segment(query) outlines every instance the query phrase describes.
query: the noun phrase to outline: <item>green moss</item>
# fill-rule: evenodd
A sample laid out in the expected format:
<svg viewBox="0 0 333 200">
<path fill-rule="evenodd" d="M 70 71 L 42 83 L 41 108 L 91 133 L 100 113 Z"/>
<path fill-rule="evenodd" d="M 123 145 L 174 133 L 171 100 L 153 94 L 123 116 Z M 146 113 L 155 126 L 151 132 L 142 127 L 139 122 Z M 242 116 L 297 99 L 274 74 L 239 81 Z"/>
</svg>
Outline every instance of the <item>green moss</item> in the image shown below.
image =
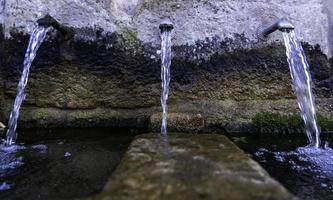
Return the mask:
<svg viewBox="0 0 333 200">
<path fill-rule="evenodd" d="M 294 114 L 290 115 L 284 115 L 277 113 L 269 112 L 265 112 L 263 113 L 259 113 L 255 115 L 252 119 L 252 122 L 255 127 L 262 132 L 276 132 L 274 131 L 283 132 L 288 132 L 288 130 L 293 129 L 302 129 L 303 125 L 302 119 L 301 119 L 299 115 Z"/>
<path fill-rule="evenodd" d="M 323 114 L 318 113 L 317 116 L 317 118 L 319 125 L 320 126 L 322 131 L 331 130 L 333 129 L 333 118 L 331 118 L 321 115 Z"/>
<path fill-rule="evenodd" d="M 164 6 L 173 8 L 175 4 L 179 4 L 179 1 L 177 0 L 149 0 L 151 1 L 146 1 L 145 3 L 145 1 L 141 3 L 141 10 L 145 9 L 150 10 L 155 9 L 153 8 Z"/>
<path fill-rule="evenodd" d="M 246 143 L 244 144 L 248 143 L 246 137 L 232 137 L 232 141 L 237 144 L 240 145 L 238 144 Z"/>
<path fill-rule="evenodd" d="M 36 111 L 35 114 L 37 120 L 47 120 L 50 116 L 50 111 L 42 109 L 40 109 Z"/>
<path fill-rule="evenodd" d="M 128 52 L 126 53 L 137 54 L 143 54 L 144 51 L 143 48 L 141 41 L 138 36 L 139 34 L 137 30 L 135 29 L 129 29 L 125 27 L 121 24 L 118 24 L 119 31 L 118 32 L 120 37 L 119 38 L 118 42 L 120 43 L 120 47 L 122 47 L 124 51 Z"/>
<path fill-rule="evenodd" d="M 125 42 L 127 43 L 131 43 L 133 44 L 138 43 L 139 39 L 138 38 L 138 31 L 122 30 L 124 31 L 120 31 L 120 34 Z"/>
<path fill-rule="evenodd" d="M 263 132 L 267 132 L 279 130 L 280 131 L 284 131 L 292 129 L 296 129 L 300 130 L 304 127 L 303 122 L 301 118 L 298 114 L 288 115 L 284 115 L 277 113 L 267 112 L 263 112 L 265 113 L 260 113 L 256 114 L 254 118 L 252 120 L 254 126 L 259 130 Z M 317 114 L 317 119 L 322 131 L 326 131 L 331 130 L 333 129 L 333 118 L 327 117 L 320 113 Z"/>
</svg>

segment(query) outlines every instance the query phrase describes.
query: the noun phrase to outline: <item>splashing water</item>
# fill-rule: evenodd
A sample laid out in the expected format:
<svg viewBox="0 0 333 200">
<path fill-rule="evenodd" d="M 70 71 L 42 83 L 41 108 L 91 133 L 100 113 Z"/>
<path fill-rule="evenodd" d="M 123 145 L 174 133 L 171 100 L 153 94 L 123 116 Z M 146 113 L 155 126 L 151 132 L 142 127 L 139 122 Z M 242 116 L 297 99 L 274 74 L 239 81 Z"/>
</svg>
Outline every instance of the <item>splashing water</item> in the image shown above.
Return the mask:
<svg viewBox="0 0 333 200">
<path fill-rule="evenodd" d="M 36 26 L 33 31 L 32 36 L 31 34 L 30 39 L 28 47 L 25 55 L 23 72 L 22 73 L 18 86 L 18 91 L 12 111 L 10 115 L 10 117 L 8 125 L 8 130 L 6 136 L 6 142 L 5 140 L 6 145 L 11 145 L 16 142 L 17 137 L 16 130 L 17 126 L 17 122 L 19 115 L 19 111 L 22 103 L 25 98 L 25 93 L 24 93 L 26 85 L 27 85 L 28 77 L 31 65 L 37 53 L 37 51 L 40 46 L 45 38 L 48 28 L 41 26 Z"/>
<path fill-rule="evenodd" d="M 301 199 L 332 199 L 333 193 L 333 174 L 332 169 L 333 165 L 332 161 L 333 157 L 333 149 L 328 147 L 318 148 L 310 147 L 300 147 L 293 151 L 272 151 L 261 147 L 254 155 L 255 160 L 262 164 L 273 176 L 275 178 L 280 181 L 290 190 L 294 193 Z"/>
<path fill-rule="evenodd" d="M 167 29 L 166 30 L 162 30 L 161 37 L 162 41 L 161 46 L 161 60 L 162 58 L 161 69 L 162 89 L 161 99 L 161 103 L 163 111 L 162 121 L 161 132 L 164 135 L 168 134 L 167 133 L 167 112 L 168 110 L 167 103 L 169 92 L 170 76 L 171 56 L 171 30 Z"/>
<path fill-rule="evenodd" d="M 20 145 L 15 145 L 7 146 L 4 144 L 0 144 L 0 192 L 4 190 L 8 190 L 11 189 L 12 185 L 7 182 L 4 181 L 4 177 L 12 175 L 15 174 L 15 171 L 24 164 L 23 161 L 23 157 L 19 155 L 19 151 L 20 152 L 25 149 L 25 147 Z"/>
<path fill-rule="evenodd" d="M 284 32 L 283 34 L 287 51 L 287 56 L 293 82 L 293 88 L 297 97 L 298 104 L 301 112 L 301 116 L 305 124 L 305 131 L 308 138 L 311 146 L 320 147 L 320 133 L 316 118 L 316 113 L 314 97 L 312 91 L 312 81 L 311 76 L 309 70 L 309 65 L 306 59 L 301 43 L 298 41 L 294 31 Z"/>
</svg>

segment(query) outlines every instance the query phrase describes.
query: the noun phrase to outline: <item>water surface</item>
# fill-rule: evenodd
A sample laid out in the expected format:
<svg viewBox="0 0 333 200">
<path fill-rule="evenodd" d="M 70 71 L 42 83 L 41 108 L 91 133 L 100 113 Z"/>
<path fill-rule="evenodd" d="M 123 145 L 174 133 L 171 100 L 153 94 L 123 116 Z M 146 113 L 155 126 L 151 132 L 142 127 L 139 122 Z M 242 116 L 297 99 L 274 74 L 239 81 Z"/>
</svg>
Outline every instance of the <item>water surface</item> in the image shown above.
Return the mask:
<svg viewBox="0 0 333 200">
<path fill-rule="evenodd" d="M 20 131 L 20 139 L 26 143 L 18 141 L 17 145 L 0 148 L 0 199 L 9 199 L 7 200 L 22 199 L 32 200 L 41 199 L 73 199 L 85 197 L 100 192 L 119 163 L 123 155 L 134 136 L 129 131 L 121 130 L 93 129 L 72 129 L 70 130 L 26 130 Z"/>
<path fill-rule="evenodd" d="M 259 162 L 273 178 L 277 180 L 287 188 L 291 192 L 301 199 L 305 200 L 309 199 L 328 200 L 333 199 L 333 150 L 328 147 L 325 149 L 320 149 L 313 147 L 309 147 L 307 139 L 300 134 L 292 135 L 273 134 L 240 134 L 236 136 L 229 136 L 232 140 L 255 160 Z M 330 146 L 329 143 L 333 144 L 333 135 L 327 133 L 322 135 L 323 141 L 326 141 L 326 146 Z"/>
</svg>

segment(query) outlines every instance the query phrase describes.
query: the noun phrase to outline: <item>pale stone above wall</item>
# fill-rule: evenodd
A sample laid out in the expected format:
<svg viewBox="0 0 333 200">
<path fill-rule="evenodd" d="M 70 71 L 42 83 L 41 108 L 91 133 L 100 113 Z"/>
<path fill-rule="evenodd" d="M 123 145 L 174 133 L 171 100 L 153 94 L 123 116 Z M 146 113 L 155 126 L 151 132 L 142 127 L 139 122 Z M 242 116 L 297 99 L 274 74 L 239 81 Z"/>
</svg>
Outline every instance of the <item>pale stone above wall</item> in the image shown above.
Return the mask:
<svg viewBox="0 0 333 200">
<path fill-rule="evenodd" d="M 96 27 L 102 28 L 107 32 L 118 32 L 129 31 L 137 33 L 138 38 L 145 43 L 152 43 L 153 46 L 158 46 L 160 40 L 158 26 L 161 18 L 169 15 L 175 24 L 174 41 L 174 45 L 191 45 L 200 40 L 213 40 L 224 41 L 226 38 L 233 39 L 238 35 L 243 35 L 247 40 L 247 44 L 243 44 L 242 48 L 249 48 L 266 43 L 258 43 L 256 34 L 259 27 L 265 24 L 270 23 L 281 17 L 287 17 L 296 27 L 296 31 L 302 40 L 312 45 L 319 44 L 323 52 L 327 55 L 331 56 L 329 49 L 333 42 L 328 38 L 329 26 L 329 20 L 332 20 L 331 12 L 327 12 L 327 5 L 321 0 L 300 0 L 296 1 L 274 0 L 263 1 L 259 0 L 249 1 L 245 0 L 233 1 L 228 1 L 212 0 L 208 1 L 176 0 L 131 0 L 127 1 L 119 0 L 106 0 L 102 1 L 86 0 L 75 1 L 69 0 L 33 0 L 29 1 L 6 1 L 5 24 L 7 35 L 9 37 L 9 31 L 14 28 L 19 31 L 30 32 L 34 22 L 39 18 L 48 13 L 52 15 L 64 25 L 78 28 L 87 27 Z M 269 43 L 283 40 L 280 34 L 274 34 L 268 42 Z"/>
<path fill-rule="evenodd" d="M 333 1 L 331 0 L 324 0 L 324 9 L 325 11 L 328 15 L 328 21 L 329 25 L 328 30 L 328 43 L 329 57 L 331 57 L 332 59 L 333 53 Z"/>
</svg>

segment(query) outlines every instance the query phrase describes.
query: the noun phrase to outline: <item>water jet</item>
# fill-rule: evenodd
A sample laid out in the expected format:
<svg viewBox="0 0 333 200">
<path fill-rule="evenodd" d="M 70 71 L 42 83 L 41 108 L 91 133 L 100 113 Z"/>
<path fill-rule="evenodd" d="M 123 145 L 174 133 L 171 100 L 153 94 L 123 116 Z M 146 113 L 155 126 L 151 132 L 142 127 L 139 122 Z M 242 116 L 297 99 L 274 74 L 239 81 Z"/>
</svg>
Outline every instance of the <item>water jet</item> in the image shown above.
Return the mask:
<svg viewBox="0 0 333 200">
<path fill-rule="evenodd" d="M 286 48 L 287 59 L 293 83 L 293 88 L 296 95 L 301 115 L 305 125 L 305 132 L 309 140 L 310 145 L 319 148 L 320 146 L 320 129 L 317 123 L 316 115 L 315 100 L 312 90 L 312 80 L 310 72 L 310 68 L 305 55 L 302 45 L 298 40 L 294 31 L 295 27 L 287 20 L 285 18 L 281 18 L 270 26 L 264 29 L 259 30 L 259 38 L 267 38 L 269 34 L 270 34 L 278 30 L 282 32 Z"/>
<path fill-rule="evenodd" d="M 161 134 L 163 135 L 167 135 L 167 111 L 168 109 L 167 104 L 169 92 L 169 86 L 171 77 L 170 77 L 171 55 L 171 34 L 174 27 L 173 24 L 169 18 L 164 18 L 161 22 L 159 27 L 161 32 L 161 76 L 162 84 L 161 103 L 163 112 L 161 130 Z"/>
<path fill-rule="evenodd" d="M 26 96 L 25 93 L 25 88 L 27 84 L 30 68 L 40 46 L 45 38 L 50 26 L 60 31 L 65 33 L 65 29 L 53 18 L 49 15 L 46 16 L 38 20 L 37 19 L 37 24 L 34 29 L 30 37 L 29 44 L 25 54 L 24 65 L 23 71 L 18 85 L 18 90 L 17 95 L 15 99 L 14 105 L 10 115 L 8 125 L 8 129 L 6 134 L 6 138 L 5 145 L 9 146 L 10 145 L 14 144 L 17 138 L 17 134 L 16 130 L 17 126 L 17 121 L 19 117 L 20 108 Z"/>
</svg>

